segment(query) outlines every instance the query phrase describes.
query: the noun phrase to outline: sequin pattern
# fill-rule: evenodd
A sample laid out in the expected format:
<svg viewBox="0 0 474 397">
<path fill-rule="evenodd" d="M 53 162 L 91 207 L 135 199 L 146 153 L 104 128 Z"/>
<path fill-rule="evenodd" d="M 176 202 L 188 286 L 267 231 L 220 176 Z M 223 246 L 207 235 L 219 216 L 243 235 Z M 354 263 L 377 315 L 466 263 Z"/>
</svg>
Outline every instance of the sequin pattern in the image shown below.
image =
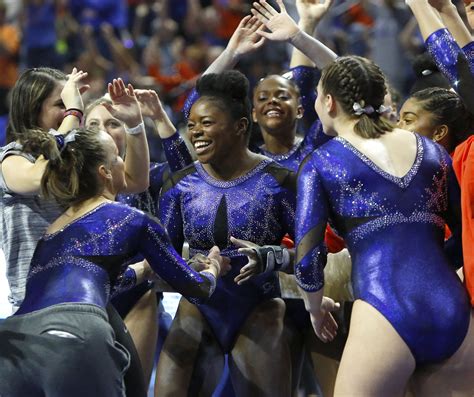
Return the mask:
<svg viewBox="0 0 474 397">
<path fill-rule="evenodd" d="M 104 203 L 57 232 L 43 237 L 38 246 L 33 258 L 27 284 L 26 297 L 18 313 L 24 313 L 61 302 L 83 302 L 104 306 L 109 298 L 111 286 L 113 291 L 120 276 L 129 264 L 134 262 L 137 257 L 146 258 L 155 272 L 176 290 L 199 300 L 207 298 L 212 285 L 207 274 L 203 276 L 191 269 L 172 247 L 169 238 L 161 225 L 140 211 L 118 203 Z M 61 284 L 73 281 L 76 288 L 64 290 Z M 44 289 L 45 282 L 49 287 Z"/>
<path fill-rule="evenodd" d="M 326 225 L 329 219 L 345 240 L 352 257 L 352 281 L 355 298 L 364 300 L 385 316 L 409 347 L 418 363 L 437 362 L 447 358 L 456 351 L 463 339 L 469 323 L 470 306 L 466 292 L 447 258 L 449 244 L 444 245 L 444 228 L 447 221 L 456 241 L 461 241 L 460 206 L 460 190 L 450 164 L 449 156 L 442 147 L 426 138 L 417 135 L 417 153 L 414 163 L 408 173 L 401 179 L 385 172 L 341 137 L 335 138 L 317 150 L 302 164 L 298 177 L 298 197 L 296 223 L 297 262 L 295 272 L 298 284 L 308 292 L 317 291 L 324 285 L 323 272 L 326 257 L 323 239 Z"/>
<path fill-rule="evenodd" d="M 449 80 L 452 86 L 456 87 L 458 83 L 457 60 L 458 54 L 463 52 L 447 29 L 439 29 L 433 33 L 426 39 L 425 46 L 439 69 Z"/>
</svg>

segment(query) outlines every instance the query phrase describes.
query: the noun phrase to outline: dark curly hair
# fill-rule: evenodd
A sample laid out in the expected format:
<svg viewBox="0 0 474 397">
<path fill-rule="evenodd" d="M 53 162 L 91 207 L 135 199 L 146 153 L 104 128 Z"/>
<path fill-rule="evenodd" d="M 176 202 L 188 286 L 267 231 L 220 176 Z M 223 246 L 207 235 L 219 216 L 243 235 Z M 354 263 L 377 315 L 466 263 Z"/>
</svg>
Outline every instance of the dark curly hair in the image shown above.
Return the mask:
<svg viewBox="0 0 474 397">
<path fill-rule="evenodd" d="M 249 97 L 249 84 L 248 80 L 240 71 L 233 70 L 217 74 L 208 74 L 204 75 L 197 81 L 196 90 L 201 98 L 211 100 L 225 112 L 230 114 L 234 121 L 245 117 L 248 121 L 248 124 L 246 132 L 249 136 L 252 121 L 251 114 L 251 103 Z"/>
<path fill-rule="evenodd" d="M 430 113 L 433 121 L 433 126 L 444 125 L 448 127 L 450 143 L 449 151 L 451 151 L 469 136 L 473 126 L 473 119 L 458 94 L 448 89 L 437 87 L 432 87 L 416 92 L 408 98 L 416 101 L 423 110 Z"/>
</svg>

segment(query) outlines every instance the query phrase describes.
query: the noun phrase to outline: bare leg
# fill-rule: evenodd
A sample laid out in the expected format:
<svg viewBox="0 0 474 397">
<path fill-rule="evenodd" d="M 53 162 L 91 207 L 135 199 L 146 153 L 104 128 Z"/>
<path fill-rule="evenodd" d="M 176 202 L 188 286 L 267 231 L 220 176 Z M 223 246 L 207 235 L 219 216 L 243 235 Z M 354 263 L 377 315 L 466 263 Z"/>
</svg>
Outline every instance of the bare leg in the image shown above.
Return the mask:
<svg viewBox="0 0 474 397">
<path fill-rule="evenodd" d="M 158 334 L 157 311 L 157 301 L 156 294 L 152 289 L 142 296 L 138 302 L 133 307 L 127 315 L 124 321 L 135 344 L 143 369 L 146 385 L 150 380 L 154 362 L 154 358 Z"/>
<path fill-rule="evenodd" d="M 218 384 L 220 374 L 222 370 L 223 356 L 205 320 L 196 306 L 190 303 L 186 299 L 182 298 L 176 315 L 161 352 L 157 370 L 155 385 L 155 397 L 178 396 L 204 396 Z M 220 352 L 222 364 L 219 369 L 218 351 Z M 199 379 L 204 374 L 206 379 Z"/>
<path fill-rule="evenodd" d="M 353 307 L 349 334 L 340 365 L 335 388 L 335 396 L 362 396 L 366 397 L 375 396 L 404 396 L 408 381 L 415 368 L 415 361 L 408 347 L 385 317 L 373 307 L 367 303 L 360 300 L 356 300 Z"/>
<path fill-rule="evenodd" d="M 286 397 L 291 394 L 291 369 L 289 349 L 285 342 L 283 332 L 285 308 L 284 302 L 280 299 L 274 299 L 265 302 L 256 307 L 244 324 L 231 353 L 229 364 L 232 381 L 237 397 L 249 396 L 256 397 L 262 396 L 275 397 L 281 396 Z"/>
<path fill-rule="evenodd" d="M 470 396 L 474 396 L 474 310 L 471 310 L 471 317 L 469 329 L 464 341 L 456 353 L 448 359 L 439 364 L 427 366 L 416 371 L 413 380 L 414 394 L 417 396 L 433 396 L 437 395 L 442 396 L 458 397 Z"/>
</svg>

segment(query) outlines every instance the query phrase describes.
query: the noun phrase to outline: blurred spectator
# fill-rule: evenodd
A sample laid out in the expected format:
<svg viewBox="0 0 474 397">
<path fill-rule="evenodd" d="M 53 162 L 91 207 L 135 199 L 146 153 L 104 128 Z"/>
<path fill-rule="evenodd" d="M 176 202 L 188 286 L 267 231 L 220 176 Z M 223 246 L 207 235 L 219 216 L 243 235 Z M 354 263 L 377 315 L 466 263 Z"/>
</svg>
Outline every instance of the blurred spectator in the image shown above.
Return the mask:
<svg viewBox="0 0 474 397">
<path fill-rule="evenodd" d="M 20 37 L 17 28 L 13 25 L 6 22 L 6 13 L 7 9 L 4 1 L 0 0 L 0 84 L 0 117 L 4 116 L 8 114 L 7 96 L 10 89 L 15 83 L 18 76 L 18 60 L 20 44 Z"/>
<path fill-rule="evenodd" d="M 25 53 L 25 65 L 29 68 L 42 66 L 56 68 L 60 68 L 56 51 L 56 45 L 57 37 L 55 28 L 56 16 L 56 0 L 23 0 L 24 4 L 23 25 L 23 39 L 22 43 Z"/>
</svg>

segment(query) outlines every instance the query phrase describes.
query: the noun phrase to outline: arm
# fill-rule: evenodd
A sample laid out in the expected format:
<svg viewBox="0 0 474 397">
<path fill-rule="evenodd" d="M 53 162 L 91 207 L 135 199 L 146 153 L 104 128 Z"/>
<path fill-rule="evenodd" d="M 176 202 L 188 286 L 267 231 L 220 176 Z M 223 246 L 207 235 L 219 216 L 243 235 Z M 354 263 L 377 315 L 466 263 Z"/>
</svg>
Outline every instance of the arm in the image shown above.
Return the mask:
<svg viewBox="0 0 474 397">
<path fill-rule="evenodd" d="M 170 166 L 171 171 L 174 172 L 179 170 L 192 163 L 192 157 L 183 139 L 171 122 L 163 107 L 156 91 L 152 90 L 135 90 L 139 102 L 143 117 L 149 117 L 154 121 L 156 129 L 162 142 L 166 158 Z"/>
<path fill-rule="evenodd" d="M 459 14 L 455 5 L 449 0 L 429 0 L 429 4 L 438 11 L 439 14 L 443 23 L 453 36 L 455 40 L 461 48 L 465 46 L 472 41 L 472 37 L 470 32 L 464 23 Z"/>
<path fill-rule="evenodd" d="M 175 290 L 187 297 L 194 298 L 194 302 L 196 303 L 211 296 L 216 286 L 216 280 L 221 271 L 222 260 L 217 247 L 213 247 L 208 257 L 212 260 L 209 268 L 201 272 L 197 272 L 190 268 L 184 260 L 176 251 L 173 247 L 170 240 L 162 226 L 151 218 L 146 217 L 139 240 L 139 249 L 148 262 L 155 273 Z"/>
<path fill-rule="evenodd" d="M 125 123 L 126 131 L 126 145 L 127 149 L 125 161 L 125 172 L 127 184 L 126 193 L 138 193 L 146 190 L 149 185 L 149 171 L 150 165 L 148 145 L 142 116 L 140 108 L 133 86 L 130 84 L 126 88 L 122 79 L 119 78 L 108 84 L 108 91 L 112 101 L 112 105 L 108 104 L 103 104 L 113 116 Z M 131 128 L 133 132 L 129 132 Z"/>
<path fill-rule="evenodd" d="M 308 57 L 320 70 L 337 58 L 336 54 L 322 43 L 302 31 L 295 22 L 288 14 L 282 0 L 276 0 L 280 8 L 280 12 L 278 12 L 264 0 L 260 0 L 260 3 L 254 3 L 254 8 L 252 8 L 252 14 L 258 18 L 270 32 L 259 30 L 256 32 L 260 35 L 271 40 L 280 41 L 288 41 Z"/>
<path fill-rule="evenodd" d="M 327 256 L 326 248 L 324 242 L 324 235 L 328 217 L 328 201 L 319 174 L 313 163 L 313 156 L 308 156 L 299 168 L 297 185 L 298 195 L 296 219 L 296 260 L 295 273 L 297 284 L 301 288 L 305 302 L 305 306 L 310 315 L 314 330 L 319 338 L 325 342 L 334 339 L 338 326 L 329 311 L 337 309 L 335 302 L 328 298 L 323 298 L 324 272 Z"/>
<path fill-rule="evenodd" d="M 263 45 L 266 40 L 257 33 L 257 32 L 262 29 L 262 25 L 257 19 L 250 16 L 246 16 L 241 21 L 231 37 L 224 51 L 219 56 L 206 70 L 203 74 L 220 73 L 226 70 L 232 69 L 244 55 L 249 54 L 255 51 Z M 183 110 L 184 115 L 187 120 L 190 110 L 195 101 L 200 97 L 194 89 L 186 100 Z"/>
<path fill-rule="evenodd" d="M 325 16 L 332 4 L 334 0 L 326 0 L 321 4 L 319 0 L 296 0 L 296 7 L 300 18 L 298 24 L 299 29 L 309 35 L 313 35 L 315 29 L 321 19 Z M 294 47 L 290 62 L 290 68 L 298 66 L 306 66 L 315 67 L 314 63 L 299 50 Z"/>
<path fill-rule="evenodd" d="M 48 162 L 43 156 L 39 156 L 35 162 L 31 162 L 26 158 L 20 155 L 10 155 L 0 162 L 1 171 L 7 188 L 11 191 L 17 194 L 30 195 L 36 195 L 40 193 L 41 187 L 41 180 Z"/>
</svg>

